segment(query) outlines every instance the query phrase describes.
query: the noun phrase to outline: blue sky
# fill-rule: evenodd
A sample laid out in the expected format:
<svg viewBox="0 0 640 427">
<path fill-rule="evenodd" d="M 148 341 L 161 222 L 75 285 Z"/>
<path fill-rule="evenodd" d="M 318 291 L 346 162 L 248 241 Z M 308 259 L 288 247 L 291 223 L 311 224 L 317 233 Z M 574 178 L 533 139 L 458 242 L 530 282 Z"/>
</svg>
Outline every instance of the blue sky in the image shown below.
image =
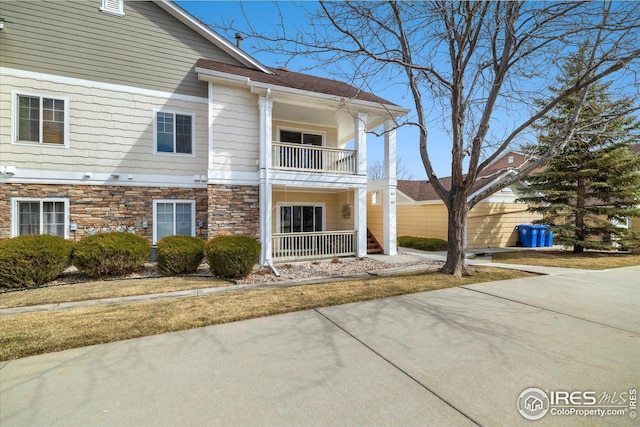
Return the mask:
<svg viewBox="0 0 640 427">
<path fill-rule="evenodd" d="M 276 5 L 269 1 L 246 1 L 242 2 L 222 1 L 177 1 L 179 5 L 200 20 L 209 25 L 233 42 L 233 33 L 225 34 L 219 27 L 228 26 L 232 21 L 233 27 L 249 34 L 247 18 L 258 32 L 271 33 L 279 21 Z M 427 179 L 420 157 L 417 130 L 405 126 L 397 131 L 397 153 L 404 166 L 413 179 Z M 394 103 L 413 110 L 413 102 L 402 88 L 390 87 L 387 81 L 374 82 L 373 93 Z M 289 58 L 265 52 L 259 52 L 254 48 L 255 42 L 248 38 L 243 41 L 242 48 L 265 65 L 276 66 L 285 62 Z M 437 145 L 430 151 L 437 176 L 450 176 L 449 144 L 442 144 L 443 153 L 439 153 Z M 304 11 L 292 2 L 279 2 L 280 10 L 292 24 L 287 30 L 295 31 L 295 27 L 303 24 L 306 19 Z M 369 134 L 368 139 L 368 162 L 383 161 L 383 144 L 382 139 Z M 290 70 L 297 72 L 311 64 L 302 59 L 288 64 Z M 331 78 L 335 78 L 324 70 L 316 67 L 312 71 L 304 70 L 305 73 Z M 443 138 L 447 136 L 431 132 L 430 136 L 432 144 L 435 138 Z M 306 3 L 305 7 L 314 7 L 313 3 Z"/>
</svg>

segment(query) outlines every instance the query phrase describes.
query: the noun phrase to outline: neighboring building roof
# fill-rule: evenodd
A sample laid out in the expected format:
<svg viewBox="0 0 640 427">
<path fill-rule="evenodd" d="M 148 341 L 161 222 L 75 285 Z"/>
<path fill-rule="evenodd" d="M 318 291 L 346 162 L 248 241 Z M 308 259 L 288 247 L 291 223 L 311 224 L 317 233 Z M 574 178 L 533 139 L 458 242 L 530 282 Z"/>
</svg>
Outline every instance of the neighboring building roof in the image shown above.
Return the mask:
<svg viewBox="0 0 640 427">
<path fill-rule="evenodd" d="M 530 158 L 526 156 L 522 153 L 514 151 L 510 151 L 498 158 L 487 167 L 484 171 L 494 171 L 496 170 L 512 168 L 520 170 L 525 165 L 529 162 Z"/>
<path fill-rule="evenodd" d="M 469 194 L 471 194 L 485 186 L 502 175 L 499 171 L 506 171 L 510 169 L 521 170 L 529 161 L 524 154 L 511 151 L 496 160 L 480 173 Z M 440 199 L 434 188 L 429 181 L 425 180 L 420 181 L 414 180 L 397 180 L 397 189 L 415 201 L 436 201 Z M 438 178 L 444 189 L 450 190 L 452 181 L 451 177 Z"/>
<path fill-rule="evenodd" d="M 630 146 L 630 151 L 635 154 L 640 154 L 640 144 L 637 144 Z"/>
<path fill-rule="evenodd" d="M 331 95 L 345 98 L 382 104 L 392 106 L 397 106 L 396 104 L 343 82 L 291 71 L 275 68 L 267 67 L 272 74 L 268 74 L 257 70 L 246 68 L 204 59 L 199 59 L 196 64 L 196 68 L 206 69 L 222 73 L 245 77 L 253 81 L 300 90 Z"/>
</svg>

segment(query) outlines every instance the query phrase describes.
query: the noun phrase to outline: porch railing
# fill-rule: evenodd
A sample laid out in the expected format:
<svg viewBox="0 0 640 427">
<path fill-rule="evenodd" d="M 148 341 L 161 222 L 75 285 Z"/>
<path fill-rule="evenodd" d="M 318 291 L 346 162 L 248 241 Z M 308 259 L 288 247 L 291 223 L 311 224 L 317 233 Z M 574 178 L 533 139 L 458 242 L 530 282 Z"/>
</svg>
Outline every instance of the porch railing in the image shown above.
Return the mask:
<svg viewBox="0 0 640 427">
<path fill-rule="evenodd" d="M 356 150 L 350 150 L 289 143 L 273 142 L 273 165 L 274 169 L 294 170 L 300 171 L 323 172 L 351 174 L 357 174 L 357 154 Z"/>
<path fill-rule="evenodd" d="M 274 233 L 272 237 L 273 241 L 273 249 L 272 258 L 277 261 L 310 259 L 337 256 L 356 256 L 356 230 L 349 230 L 347 231 L 336 231 L 301 233 Z"/>
</svg>

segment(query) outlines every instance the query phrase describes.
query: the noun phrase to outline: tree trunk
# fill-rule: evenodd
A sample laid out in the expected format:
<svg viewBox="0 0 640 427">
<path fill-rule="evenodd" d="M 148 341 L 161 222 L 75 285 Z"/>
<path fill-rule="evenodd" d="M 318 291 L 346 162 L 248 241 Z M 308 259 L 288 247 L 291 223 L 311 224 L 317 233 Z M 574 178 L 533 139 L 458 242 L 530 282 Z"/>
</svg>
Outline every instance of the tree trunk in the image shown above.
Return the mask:
<svg viewBox="0 0 640 427">
<path fill-rule="evenodd" d="M 576 238 L 578 242 L 585 242 L 585 236 L 584 229 L 585 225 L 584 216 L 582 212 L 578 212 L 575 217 L 576 227 Z M 583 253 L 585 249 L 582 243 L 574 243 L 573 252 L 576 253 Z"/>
<path fill-rule="evenodd" d="M 467 214 L 468 216 L 466 197 L 463 195 L 456 195 L 451 206 L 448 209 L 448 233 L 447 260 L 444 266 L 440 270 L 440 272 L 453 275 L 455 277 L 471 276 L 477 272 L 467 265 L 465 255 Z"/>
<path fill-rule="evenodd" d="M 575 234 L 576 240 L 580 243 L 574 244 L 573 253 L 583 253 L 585 248 L 581 242 L 585 242 L 585 222 L 584 211 L 586 203 L 586 185 L 583 178 L 579 177 L 578 176 L 576 192 L 576 207 L 575 222 L 576 232 Z"/>
</svg>

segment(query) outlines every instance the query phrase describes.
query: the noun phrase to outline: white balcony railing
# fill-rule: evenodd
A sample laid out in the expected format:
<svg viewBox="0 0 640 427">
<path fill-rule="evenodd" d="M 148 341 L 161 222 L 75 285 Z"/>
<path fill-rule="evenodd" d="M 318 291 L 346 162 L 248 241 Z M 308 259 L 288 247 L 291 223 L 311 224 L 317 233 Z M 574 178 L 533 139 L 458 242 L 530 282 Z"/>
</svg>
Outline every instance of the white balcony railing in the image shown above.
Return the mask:
<svg viewBox="0 0 640 427">
<path fill-rule="evenodd" d="M 273 159 L 273 169 L 291 170 L 313 172 L 322 172 L 352 174 L 357 174 L 357 152 L 354 150 L 350 150 L 316 146 L 308 145 L 274 142 L 272 155 Z"/>
<path fill-rule="evenodd" d="M 356 256 L 356 230 L 349 230 L 347 231 L 335 231 L 303 233 L 281 233 L 273 234 L 273 259 L 277 261 L 292 260 L 298 260 L 338 256 Z"/>
</svg>

